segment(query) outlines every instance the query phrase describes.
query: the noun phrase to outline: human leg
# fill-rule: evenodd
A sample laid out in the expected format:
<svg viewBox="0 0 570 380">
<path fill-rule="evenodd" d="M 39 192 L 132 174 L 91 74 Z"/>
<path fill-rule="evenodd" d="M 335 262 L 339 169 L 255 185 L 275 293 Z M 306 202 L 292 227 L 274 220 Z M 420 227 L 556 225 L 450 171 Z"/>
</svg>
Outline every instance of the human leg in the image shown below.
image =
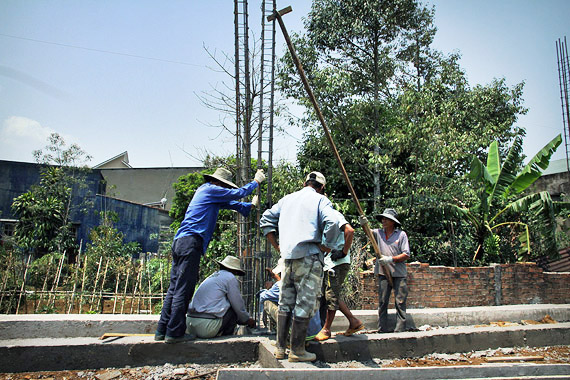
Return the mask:
<svg viewBox="0 0 570 380">
<path fill-rule="evenodd" d="M 157 328 L 155 335 L 155 340 L 164 340 L 167 326 L 170 320 L 172 300 L 175 288 L 176 288 L 177 277 L 178 269 L 177 264 L 177 260 L 173 259 L 171 267 L 170 280 L 169 285 L 163 304 Z M 174 258 L 174 249 L 172 249 L 172 254 Z"/>
<path fill-rule="evenodd" d="M 279 296 L 279 303 L 277 317 L 276 351 L 275 355 L 277 359 L 284 359 L 286 350 L 287 340 L 292 321 L 292 312 L 295 304 L 296 294 L 296 290 L 292 282 L 292 260 L 285 260 L 281 281 L 281 288 Z"/>
<path fill-rule="evenodd" d="M 186 328 L 186 313 L 198 279 L 200 258 L 202 251 L 202 238 L 193 235 L 182 237 L 175 242 L 173 256 L 173 261 L 177 265 L 173 265 L 173 271 L 176 266 L 176 271 L 174 275 L 175 279 L 173 286 L 172 299 L 170 309 L 170 318 L 166 327 L 166 337 L 176 338 L 184 335 Z"/>
<path fill-rule="evenodd" d="M 397 320 L 396 323 L 395 332 L 401 332 L 406 330 L 406 302 L 408 294 L 408 289 L 407 282 L 406 278 L 402 277 L 393 277 L 394 285 L 394 293 L 396 313 Z"/>
<path fill-rule="evenodd" d="M 222 319 L 222 324 L 219 331 L 219 335 L 224 336 L 229 335 L 233 335 L 237 326 L 238 322 L 237 315 L 235 311 L 230 307 L 224 315 Z"/>
<path fill-rule="evenodd" d="M 334 270 L 324 272 L 323 277 L 323 282 L 322 291 L 324 296 L 325 302 L 324 315 L 325 313 L 324 323 L 321 329 L 314 339 L 318 341 L 323 341 L 328 339 L 332 336 L 331 328 L 336 312 L 336 306 L 338 305 L 337 298 L 333 284 L 336 282 L 336 278 Z"/>
<path fill-rule="evenodd" d="M 388 305 L 392 288 L 388 282 L 386 276 L 378 276 L 379 286 L 379 304 L 378 313 L 379 317 L 378 324 L 378 332 L 388 332 L 387 321 L 387 313 Z"/>
<path fill-rule="evenodd" d="M 295 303 L 291 333 L 291 351 L 289 355 L 289 361 L 312 361 L 316 360 L 316 355 L 305 350 L 305 338 L 309 322 L 318 307 L 317 300 L 320 295 L 323 278 L 322 263 L 317 255 L 312 255 L 297 260 L 293 260 L 292 277 L 297 295 Z"/>
</svg>

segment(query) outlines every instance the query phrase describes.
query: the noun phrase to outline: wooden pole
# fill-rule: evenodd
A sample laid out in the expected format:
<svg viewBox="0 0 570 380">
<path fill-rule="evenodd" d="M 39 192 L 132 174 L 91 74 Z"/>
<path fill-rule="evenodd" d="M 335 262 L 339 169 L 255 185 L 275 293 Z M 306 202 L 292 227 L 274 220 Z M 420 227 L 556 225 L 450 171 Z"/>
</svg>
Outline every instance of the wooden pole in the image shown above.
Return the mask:
<svg viewBox="0 0 570 380">
<path fill-rule="evenodd" d="M 151 275 L 148 263 L 148 261 L 145 261 L 146 268 L 147 272 L 148 282 L 148 291 L 149 301 L 148 299 L 149 305 L 149 314 L 152 314 L 152 298 L 151 279 Z"/>
<path fill-rule="evenodd" d="M 116 284 L 114 296 L 113 309 L 112 313 L 115 314 L 117 301 L 118 297 L 118 292 L 120 280 L 121 273 L 117 273 Z"/>
<path fill-rule="evenodd" d="M 56 295 L 57 289 L 63 266 L 63 264 L 65 257 L 65 251 L 64 251 L 61 258 L 59 263 L 58 268 L 54 282 L 52 286 L 51 293 L 49 297 L 48 305 L 52 304 L 52 307 L 55 307 Z"/>
<path fill-rule="evenodd" d="M 79 262 L 78 260 L 76 267 L 73 283 L 73 286 L 71 298 L 67 314 L 69 314 L 72 312 L 75 299 L 75 294 L 77 286 L 78 275 L 79 269 Z"/>
<path fill-rule="evenodd" d="M 104 311 L 104 306 L 102 303 L 102 295 L 104 286 L 106 279 L 107 272 L 109 263 L 109 259 L 107 259 L 104 271 L 104 273 L 101 285 L 100 292 L 98 298 L 98 303 L 101 304 L 101 313 L 105 312 Z"/>
<path fill-rule="evenodd" d="M 100 256 L 100 259 L 98 263 L 98 269 L 96 275 L 95 281 L 92 292 L 89 308 L 89 312 L 93 311 L 92 310 L 94 300 L 96 292 L 96 288 L 98 283 L 98 279 L 100 274 L 100 271 L 102 263 L 102 256 Z"/>
<path fill-rule="evenodd" d="M 4 294 L 7 284 L 9 275 L 9 271 L 12 266 L 12 251 L 10 251 L 7 264 L 6 269 L 4 272 L 4 276 L 0 297 L 0 307 L 1 307 L 3 299 L 4 299 Z"/>
<path fill-rule="evenodd" d="M 357 208 L 360 217 L 360 221 L 365 233 L 373 247 L 377 260 L 381 255 L 380 249 L 374 237 L 354 189 L 346 171 L 341 158 L 327 126 L 326 122 L 314 95 L 297 54 L 291 41 L 281 16 L 292 11 L 292 8 L 289 6 L 277 12 L 268 17 L 268 22 L 277 19 L 285 39 L 295 65 L 300 76 L 305 89 L 318 117 L 327 139 L 340 168 L 345 181 L 350 193 Z M 390 284 L 393 285 L 391 273 L 388 266 L 384 265 L 383 271 Z"/>
<path fill-rule="evenodd" d="M 50 256 L 50 260 L 49 261 L 48 266 L 42 287 L 39 300 L 35 310 L 36 314 L 38 312 L 40 307 L 41 307 L 41 304 L 46 287 L 49 274 L 53 260 L 53 256 Z"/>
<path fill-rule="evenodd" d="M 80 294 L 79 306 L 79 310 L 78 313 L 80 314 L 82 313 L 83 305 L 83 300 L 84 290 L 85 280 L 87 269 L 87 260 L 88 258 L 86 254 L 84 261 L 83 269 L 82 282 Z"/>
<path fill-rule="evenodd" d="M 16 314 L 18 314 L 22 296 L 23 291 L 24 293 L 25 288 L 27 272 L 29 267 L 29 264 L 31 259 L 31 255 L 29 255 L 27 261 L 25 265 L 24 271 L 22 284 L 20 290 L 17 306 L 16 310 Z"/>
<path fill-rule="evenodd" d="M 119 313 L 123 314 L 125 301 L 126 301 L 126 296 L 128 283 L 130 271 L 130 265 L 127 269 L 127 272 L 125 284 L 122 301 L 121 306 L 121 312 Z"/>
</svg>

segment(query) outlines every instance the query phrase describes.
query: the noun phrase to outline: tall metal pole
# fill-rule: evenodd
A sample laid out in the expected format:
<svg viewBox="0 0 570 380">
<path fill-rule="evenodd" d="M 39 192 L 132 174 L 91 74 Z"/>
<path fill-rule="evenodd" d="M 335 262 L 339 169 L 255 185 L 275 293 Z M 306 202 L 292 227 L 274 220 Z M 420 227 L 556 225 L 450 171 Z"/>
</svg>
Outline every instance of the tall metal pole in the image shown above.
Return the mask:
<svg viewBox="0 0 570 380">
<path fill-rule="evenodd" d="M 291 41 L 281 16 L 292 11 L 290 6 L 272 14 L 269 19 L 277 19 L 289 49 L 294 63 L 300 76 L 305 89 L 318 117 L 330 146 L 336 159 L 348 188 L 361 218 L 361 225 L 372 246 L 378 259 L 381 255 L 380 250 L 366 219 L 362 208 L 346 171 L 331 134 L 330 133 L 323 115 L 317 102 L 293 45 Z M 393 283 L 391 274 L 386 264 L 383 271 L 391 286 Z"/>
<path fill-rule="evenodd" d="M 560 39 L 556 42 L 557 54 L 557 60 L 559 76 L 560 93 L 561 101 L 563 125 L 564 131 L 567 171 L 570 172 L 570 116 L 569 93 L 569 88 L 570 62 L 569 62 L 567 45 L 565 36 L 563 43 Z"/>
</svg>

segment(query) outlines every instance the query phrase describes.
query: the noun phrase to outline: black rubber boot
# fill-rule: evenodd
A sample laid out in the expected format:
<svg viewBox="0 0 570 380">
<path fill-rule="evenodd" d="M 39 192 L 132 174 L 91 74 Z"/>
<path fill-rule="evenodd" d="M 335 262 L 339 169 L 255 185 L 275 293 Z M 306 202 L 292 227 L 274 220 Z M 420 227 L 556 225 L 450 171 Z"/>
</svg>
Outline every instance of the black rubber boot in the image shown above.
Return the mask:
<svg viewBox="0 0 570 380">
<path fill-rule="evenodd" d="M 291 350 L 288 358 L 289 362 L 297 362 L 316 361 L 316 354 L 305 351 L 305 340 L 308 326 L 310 319 L 306 318 L 293 317 L 293 320 L 291 334 Z"/>
<path fill-rule="evenodd" d="M 278 311 L 277 320 L 276 350 L 275 357 L 278 359 L 284 359 L 286 351 L 287 338 L 290 329 L 292 317 L 291 313 L 284 312 L 282 311 Z"/>
</svg>

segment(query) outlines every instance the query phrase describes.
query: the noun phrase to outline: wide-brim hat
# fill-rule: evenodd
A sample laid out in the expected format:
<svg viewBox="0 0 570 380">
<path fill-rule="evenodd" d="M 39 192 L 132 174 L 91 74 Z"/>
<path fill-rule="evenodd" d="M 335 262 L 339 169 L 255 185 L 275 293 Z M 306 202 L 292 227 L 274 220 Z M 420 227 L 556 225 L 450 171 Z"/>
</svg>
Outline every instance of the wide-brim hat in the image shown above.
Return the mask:
<svg viewBox="0 0 570 380">
<path fill-rule="evenodd" d="M 215 172 L 211 175 L 207 174 L 203 174 L 204 178 L 209 179 L 215 179 L 228 185 L 229 185 L 234 188 L 239 188 L 237 185 L 232 182 L 232 173 L 228 170 L 224 168 L 217 168 Z"/>
<path fill-rule="evenodd" d="M 239 273 L 237 274 L 242 276 L 245 275 L 245 271 L 242 268 L 240 259 L 234 256 L 230 255 L 228 255 L 221 261 L 216 261 L 220 266 L 226 269 L 229 269 Z"/>
<path fill-rule="evenodd" d="M 283 258 L 280 258 L 276 266 L 272 271 L 272 272 L 276 274 L 280 274 L 284 271 L 285 267 L 285 263 Z"/>
<path fill-rule="evenodd" d="M 397 224 L 401 226 L 401 224 L 397 218 L 398 215 L 396 211 L 392 208 L 386 208 L 383 213 L 378 216 L 381 218 L 385 218 L 389 219 L 393 221 Z"/>
</svg>

